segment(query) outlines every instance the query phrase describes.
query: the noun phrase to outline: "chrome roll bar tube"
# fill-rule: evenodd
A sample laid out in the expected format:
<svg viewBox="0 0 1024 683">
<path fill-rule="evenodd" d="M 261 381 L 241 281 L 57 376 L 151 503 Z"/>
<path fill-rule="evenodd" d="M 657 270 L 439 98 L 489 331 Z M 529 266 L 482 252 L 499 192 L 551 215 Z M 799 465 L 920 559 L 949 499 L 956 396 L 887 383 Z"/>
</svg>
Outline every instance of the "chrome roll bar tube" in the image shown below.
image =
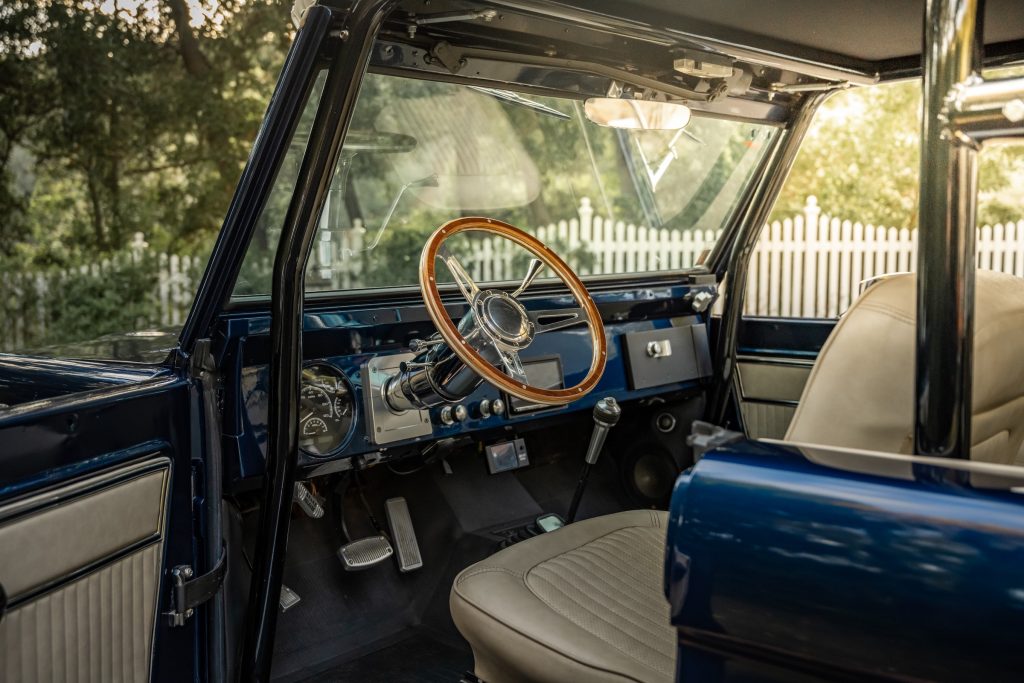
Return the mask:
<svg viewBox="0 0 1024 683">
<path fill-rule="evenodd" d="M 925 15 L 923 57 L 923 95 L 918 252 L 917 320 L 914 451 L 923 455 L 965 458 L 970 457 L 976 209 L 977 193 L 977 155 L 984 141 L 1024 135 L 1024 78 L 986 81 L 981 77 L 983 0 L 927 0 Z"/>
</svg>

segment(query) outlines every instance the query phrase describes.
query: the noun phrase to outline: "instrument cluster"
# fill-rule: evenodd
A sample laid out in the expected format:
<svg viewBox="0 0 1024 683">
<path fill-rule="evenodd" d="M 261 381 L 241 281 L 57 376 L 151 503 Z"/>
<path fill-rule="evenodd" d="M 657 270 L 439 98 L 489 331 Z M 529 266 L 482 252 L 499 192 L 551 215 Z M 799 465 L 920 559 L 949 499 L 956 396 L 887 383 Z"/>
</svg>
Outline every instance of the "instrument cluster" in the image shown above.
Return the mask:
<svg viewBox="0 0 1024 683">
<path fill-rule="evenodd" d="M 353 394 L 347 379 L 340 370 L 328 364 L 314 364 L 303 368 L 299 415 L 300 424 L 299 445 L 304 452 L 316 456 L 330 455 L 342 447 L 350 434 L 354 420 L 354 405 Z"/>
</svg>

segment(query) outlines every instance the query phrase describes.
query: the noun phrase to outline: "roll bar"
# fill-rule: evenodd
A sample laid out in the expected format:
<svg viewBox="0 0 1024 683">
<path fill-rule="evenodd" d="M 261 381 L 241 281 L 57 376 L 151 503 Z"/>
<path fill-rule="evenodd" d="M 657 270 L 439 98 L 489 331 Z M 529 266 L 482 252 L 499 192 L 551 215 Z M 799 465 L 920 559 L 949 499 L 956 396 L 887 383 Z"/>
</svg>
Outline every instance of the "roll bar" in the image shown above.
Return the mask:
<svg viewBox="0 0 1024 683">
<path fill-rule="evenodd" d="M 986 81 L 981 77 L 983 0 L 928 0 L 925 11 L 923 62 L 923 106 L 920 168 L 915 409 L 915 452 L 923 455 L 969 458 L 970 453 L 977 182 L 977 155 L 986 141 L 1024 136 L 1024 78 Z"/>
</svg>

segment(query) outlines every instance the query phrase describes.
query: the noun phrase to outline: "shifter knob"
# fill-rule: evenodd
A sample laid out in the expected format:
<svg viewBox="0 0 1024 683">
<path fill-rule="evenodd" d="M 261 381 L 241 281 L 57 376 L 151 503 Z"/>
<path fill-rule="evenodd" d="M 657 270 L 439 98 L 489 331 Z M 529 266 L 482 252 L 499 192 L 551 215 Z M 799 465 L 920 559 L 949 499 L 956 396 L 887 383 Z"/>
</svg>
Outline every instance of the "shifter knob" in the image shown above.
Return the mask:
<svg viewBox="0 0 1024 683">
<path fill-rule="evenodd" d="M 616 425 L 621 415 L 621 408 L 613 397 L 611 396 L 600 399 L 594 407 L 593 418 L 596 424 L 609 429 Z"/>
<path fill-rule="evenodd" d="M 594 409 L 593 414 L 595 425 L 586 456 L 586 463 L 593 466 L 597 461 L 603 446 L 609 430 L 616 425 L 621 414 L 621 408 L 613 397 L 608 396 L 599 400 Z"/>
</svg>

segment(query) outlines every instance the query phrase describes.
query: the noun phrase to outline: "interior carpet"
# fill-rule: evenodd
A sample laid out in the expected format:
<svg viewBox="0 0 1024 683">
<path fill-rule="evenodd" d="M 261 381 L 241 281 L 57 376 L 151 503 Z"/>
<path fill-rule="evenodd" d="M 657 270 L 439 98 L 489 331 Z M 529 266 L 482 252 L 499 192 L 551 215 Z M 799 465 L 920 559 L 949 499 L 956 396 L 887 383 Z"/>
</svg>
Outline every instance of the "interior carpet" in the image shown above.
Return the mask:
<svg viewBox="0 0 1024 683">
<path fill-rule="evenodd" d="M 358 681 L 362 683 L 372 682 L 437 683 L 453 683 L 459 680 L 461 675 L 473 669 L 473 658 L 468 645 L 460 648 L 446 642 L 442 642 L 419 630 L 414 630 L 409 636 L 393 644 L 359 658 L 322 671 L 303 680 L 306 681 Z"/>
</svg>

